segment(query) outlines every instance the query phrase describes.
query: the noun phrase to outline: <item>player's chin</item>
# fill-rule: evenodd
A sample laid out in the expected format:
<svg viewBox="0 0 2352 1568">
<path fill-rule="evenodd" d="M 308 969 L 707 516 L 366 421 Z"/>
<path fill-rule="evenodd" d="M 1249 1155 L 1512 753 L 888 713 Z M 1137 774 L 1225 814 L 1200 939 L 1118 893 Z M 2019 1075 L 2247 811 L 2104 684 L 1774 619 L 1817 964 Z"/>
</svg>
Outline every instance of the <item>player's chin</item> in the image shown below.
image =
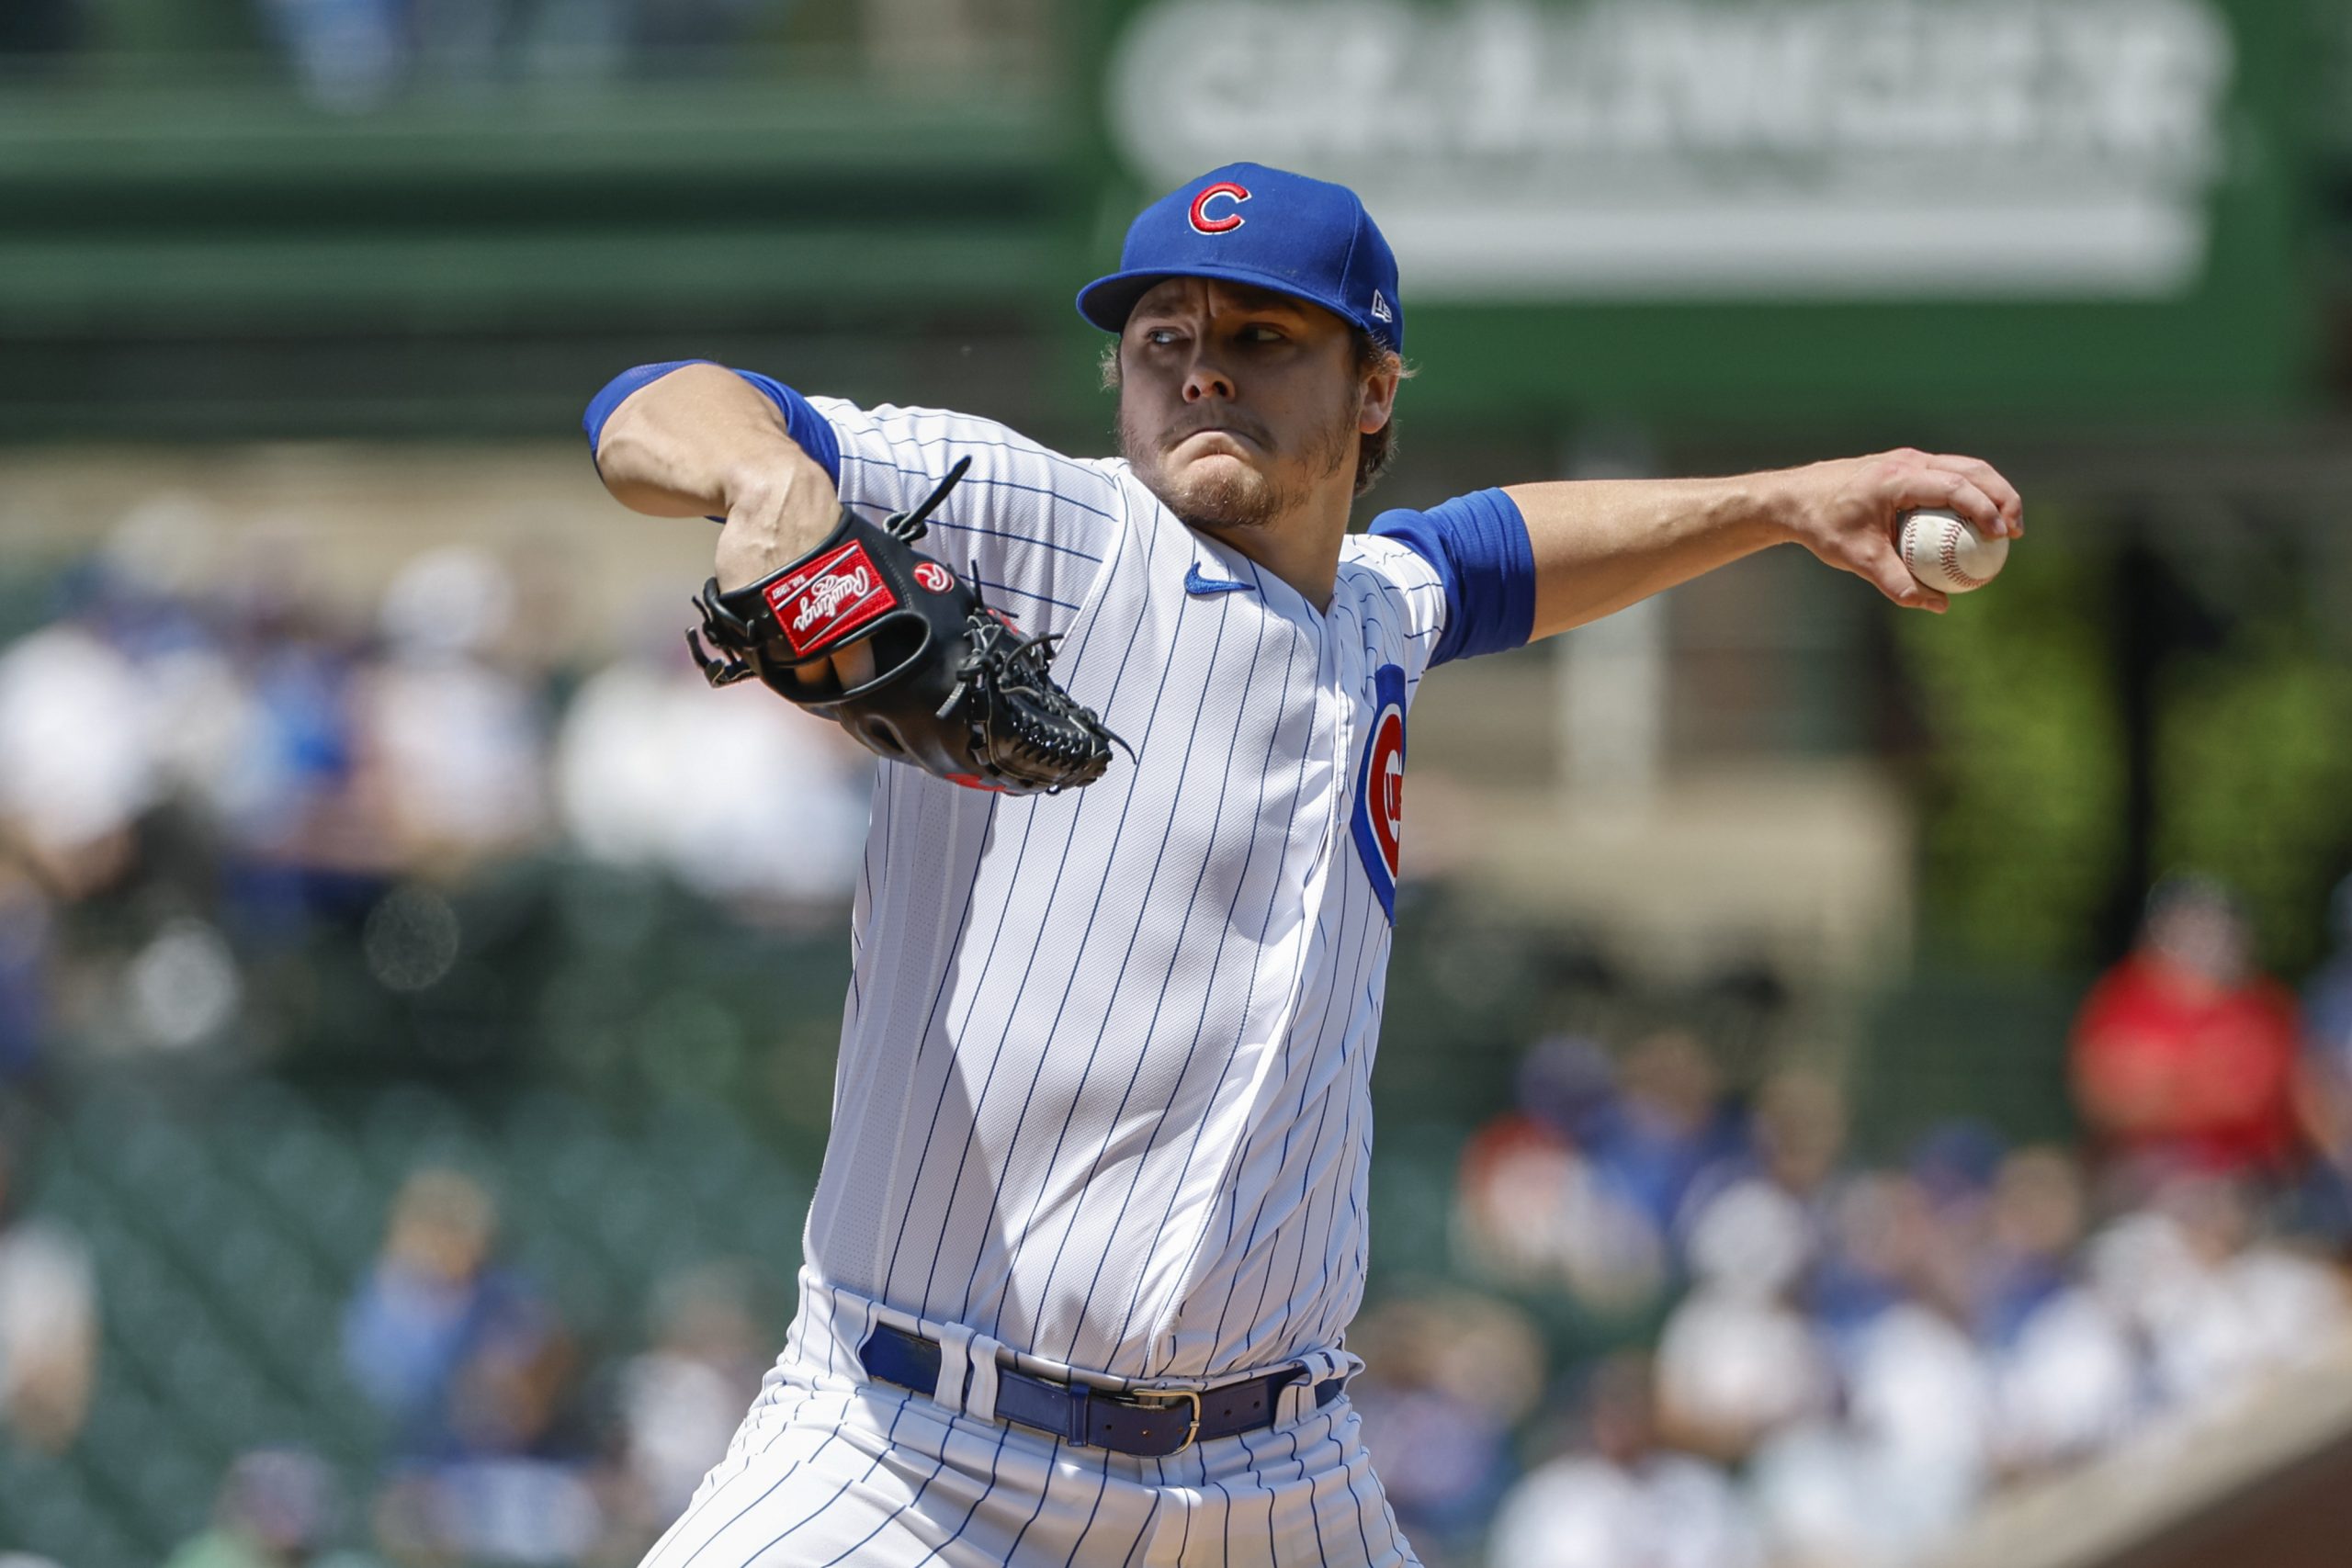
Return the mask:
<svg viewBox="0 0 2352 1568">
<path fill-rule="evenodd" d="M 1163 498 L 1180 517 L 1196 526 L 1243 526 L 1264 522 L 1272 489 L 1266 476 L 1244 461 L 1219 453 L 1179 464 L 1167 473 Z"/>
<path fill-rule="evenodd" d="M 1240 491 L 1267 485 L 1265 473 L 1245 457 L 1227 451 L 1214 450 L 1172 460 L 1168 468 L 1172 482 L 1181 488 L 1202 491 Z"/>
</svg>

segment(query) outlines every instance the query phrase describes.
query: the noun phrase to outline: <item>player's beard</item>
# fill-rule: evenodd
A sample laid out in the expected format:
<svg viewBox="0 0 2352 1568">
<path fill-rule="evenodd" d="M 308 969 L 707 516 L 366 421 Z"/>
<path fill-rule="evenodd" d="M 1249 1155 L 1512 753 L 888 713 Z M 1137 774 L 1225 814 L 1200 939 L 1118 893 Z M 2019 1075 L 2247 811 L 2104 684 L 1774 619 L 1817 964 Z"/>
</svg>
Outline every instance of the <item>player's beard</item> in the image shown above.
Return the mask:
<svg viewBox="0 0 2352 1568">
<path fill-rule="evenodd" d="M 1128 423 L 1123 404 L 1118 429 L 1121 452 L 1145 484 L 1186 525 L 1211 531 L 1262 528 L 1306 504 L 1318 486 L 1354 462 L 1363 400 L 1360 390 L 1307 439 L 1302 461 L 1283 479 L 1244 463 L 1222 463 L 1204 472 L 1200 463 L 1187 464 L 1181 473 L 1170 473 L 1167 453 L 1195 432 L 1225 423 L 1241 427 L 1243 434 L 1261 438 L 1263 427 L 1235 418 L 1191 422 L 1155 435 L 1137 431 Z M 1258 442 L 1261 450 L 1270 449 L 1261 437 Z"/>
</svg>

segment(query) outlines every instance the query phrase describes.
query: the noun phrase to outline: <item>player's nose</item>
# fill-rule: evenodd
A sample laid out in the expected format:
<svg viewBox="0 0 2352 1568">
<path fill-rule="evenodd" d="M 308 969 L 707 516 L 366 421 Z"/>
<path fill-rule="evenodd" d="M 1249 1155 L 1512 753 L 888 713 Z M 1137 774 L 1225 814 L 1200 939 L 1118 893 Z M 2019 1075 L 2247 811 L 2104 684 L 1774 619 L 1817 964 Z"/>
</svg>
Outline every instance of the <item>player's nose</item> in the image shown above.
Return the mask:
<svg viewBox="0 0 2352 1568">
<path fill-rule="evenodd" d="M 1212 396 L 1229 400 L 1236 395 L 1232 379 L 1221 366 L 1203 355 L 1195 358 L 1185 378 L 1183 394 L 1186 403 L 1197 402 Z"/>
</svg>

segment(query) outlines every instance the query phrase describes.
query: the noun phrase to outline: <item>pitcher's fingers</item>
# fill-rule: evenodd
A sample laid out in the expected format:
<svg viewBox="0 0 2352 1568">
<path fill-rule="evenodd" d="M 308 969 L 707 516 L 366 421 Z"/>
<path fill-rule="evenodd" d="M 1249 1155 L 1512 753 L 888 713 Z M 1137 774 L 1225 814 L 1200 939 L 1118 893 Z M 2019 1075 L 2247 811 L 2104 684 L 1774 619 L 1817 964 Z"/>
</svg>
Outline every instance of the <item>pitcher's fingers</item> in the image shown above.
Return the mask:
<svg viewBox="0 0 2352 1568">
<path fill-rule="evenodd" d="M 832 667 L 843 691 L 865 684 L 874 679 L 876 671 L 875 658 L 870 639 L 854 643 L 831 656 Z"/>
<path fill-rule="evenodd" d="M 1885 597 L 1901 606 L 1941 613 L 1950 606 L 1945 594 L 1920 582 L 1908 571 L 1890 541 L 1868 536 L 1848 554 L 1847 568 L 1871 581 Z"/>
<path fill-rule="evenodd" d="M 2007 525 L 2006 531 L 2012 537 L 2022 536 L 2022 496 L 2013 484 L 1992 465 L 1983 459 L 1958 454 L 1933 454 L 1927 458 L 1930 467 L 1957 473 L 1969 480 L 1992 502 Z"/>
<path fill-rule="evenodd" d="M 1928 466 L 1910 471 L 1897 479 L 1894 507 L 1896 513 L 1917 508 L 1943 508 L 1954 512 L 1986 537 L 2007 536 L 2007 525 L 1995 500 L 1969 476 L 1950 468 Z"/>
<path fill-rule="evenodd" d="M 813 698 L 827 694 L 829 681 L 831 695 L 839 694 L 871 681 L 876 669 L 870 641 L 861 641 L 830 655 L 812 659 L 791 666 L 794 682 Z"/>
</svg>

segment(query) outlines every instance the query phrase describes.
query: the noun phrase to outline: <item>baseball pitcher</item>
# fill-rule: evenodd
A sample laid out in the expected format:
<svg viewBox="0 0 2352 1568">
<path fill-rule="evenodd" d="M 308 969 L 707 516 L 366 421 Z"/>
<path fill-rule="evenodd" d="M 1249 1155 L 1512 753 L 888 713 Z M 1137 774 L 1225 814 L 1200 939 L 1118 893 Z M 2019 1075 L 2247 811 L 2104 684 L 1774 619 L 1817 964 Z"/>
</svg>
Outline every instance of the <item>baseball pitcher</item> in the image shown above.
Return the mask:
<svg viewBox="0 0 2352 1568">
<path fill-rule="evenodd" d="M 655 1568 L 799 1564 L 1385 1565 L 1414 1562 L 1358 1435 L 1344 1337 L 1365 1275 L 1369 1095 L 1397 877 L 1408 710 L 1430 670 L 1576 626 L 1753 551 L 1792 540 L 1915 609 L 1945 605 L 1904 569 L 1892 539 L 1905 509 L 1948 507 L 1989 538 L 2020 532 L 2018 493 L 1984 461 L 1908 450 L 1725 479 L 1511 484 L 1346 527 L 1385 461 L 1404 366 L 1406 305 L 1391 248 L 1351 190 L 1244 163 L 1215 170 L 1148 207 L 1131 227 L 1119 268 L 1079 292 L 1080 313 L 1111 336 L 1120 456 L 1074 459 L 982 417 L 809 395 L 766 376 L 695 361 L 632 368 L 596 396 L 584 419 L 604 484 L 638 512 L 723 518 L 695 645 L 715 683 L 753 677 L 878 751 L 827 1153 L 807 1226 L 797 1318 L 729 1452 L 646 1562 Z M 779 781 L 719 777 L 710 789 L 788 788 Z"/>
</svg>

